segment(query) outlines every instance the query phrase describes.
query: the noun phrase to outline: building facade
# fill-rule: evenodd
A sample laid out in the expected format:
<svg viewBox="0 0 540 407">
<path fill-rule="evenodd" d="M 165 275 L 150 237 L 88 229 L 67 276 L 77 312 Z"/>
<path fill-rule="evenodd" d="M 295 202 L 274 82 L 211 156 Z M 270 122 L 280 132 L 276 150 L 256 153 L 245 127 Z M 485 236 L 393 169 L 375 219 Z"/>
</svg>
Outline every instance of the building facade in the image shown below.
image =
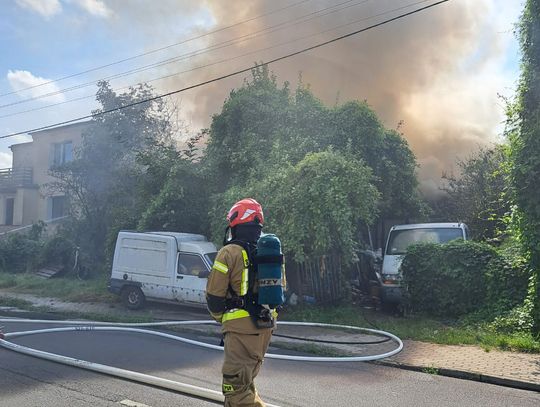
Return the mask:
<svg viewBox="0 0 540 407">
<path fill-rule="evenodd" d="M 9 146 L 13 154 L 12 168 L 0 169 L 0 225 L 4 228 L 29 225 L 40 220 L 47 221 L 65 216 L 69 205 L 68 198 L 62 195 L 51 195 L 47 192 L 46 185 L 56 179 L 49 174 L 50 169 L 73 160 L 75 150 L 82 144 L 82 132 L 90 126 L 88 121 L 30 133 L 32 141 Z"/>
</svg>

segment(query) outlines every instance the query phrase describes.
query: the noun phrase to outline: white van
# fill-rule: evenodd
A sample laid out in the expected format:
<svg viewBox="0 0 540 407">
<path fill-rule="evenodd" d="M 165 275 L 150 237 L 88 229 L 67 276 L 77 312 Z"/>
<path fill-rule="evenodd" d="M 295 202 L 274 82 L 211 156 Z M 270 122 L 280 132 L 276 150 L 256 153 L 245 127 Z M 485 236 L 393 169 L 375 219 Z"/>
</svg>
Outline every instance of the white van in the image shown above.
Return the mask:
<svg viewBox="0 0 540 407">
<path fill-rule="evenodd" d="M 123 301 L 128 308 L 135 309 L 141 308 L 147 300 L 166 302 L 202 305 L 206 304 L 205 296 L 206 282 L 217 253 L 215 245 L 207 240 L 204 236 L 195 234 L 171 232 L 140 232 L 120 231 L 117 239 L 113 261 L 111 276 L 108 286 L 110 292 L 121 295 Z"/>
<path fill-rule="evenodd" d="M 437 243 L 445 243 L 457 239 L 461 239 L 468 240 L 468 227 L 463 223 L 425 223 L 423 224 L 417 224 L 397 225 L 392 227 L 389 232 L 385 249 L 383 253 L 383 259 L 381 271 L 379 279 L 381 290 L 382 301 L 388 303 L 400 303 L 402 299 L 402 290 L 400 284 L 401 279 L 400 268 L 403 257 L 406 253 L 408 247 L 413 244 L 426 242 Z"/>
</svg>

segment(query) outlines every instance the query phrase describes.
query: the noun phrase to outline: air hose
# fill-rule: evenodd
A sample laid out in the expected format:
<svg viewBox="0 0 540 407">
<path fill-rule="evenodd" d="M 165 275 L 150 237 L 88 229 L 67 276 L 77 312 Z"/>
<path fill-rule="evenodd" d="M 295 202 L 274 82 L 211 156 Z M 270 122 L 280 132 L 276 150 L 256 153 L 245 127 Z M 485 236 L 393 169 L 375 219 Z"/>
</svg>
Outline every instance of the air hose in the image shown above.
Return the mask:
<svg viewBox="0 0 540 407">
<path fill-rule="evenodd" d="M 145 329 L 139 327 L 156 327 L 186 325 L 219 325 L 215 322 L 206 320 L 154 322 L 150 323 L 115 323 L 92 321 L 64 321 L 21 319 L 0 319 L 0 322 L 22 323 L 59 324 L 73 325 L 64 327 L 6 333 L 0 335 L 0 346 L 13 351 L 51 361 L 81 368 L 146 384 L 195 396 L 216 402 L 224 402 L 223 394 L 217 391 L 127 370 L 46 352 L 12 343 L 11 339 L 24 336 L 57 332 L 78 331 L 84 332 L 95 331 L 120 331 L 154 335 L 206 348 L 222 351 L 224 347 L 169 334 Z M 278 325 L 301 326 L 310 326 L 347 329 L 386 337 L 388 341 L 392 340 L 397 344 L 396 348 L 388 352 L 376 355 L 364 356 L 332 357 L 316 357 L 285 355 L 266 353 L 265 358 L 297 361 L 316 362 L 346 362 L 369 361 L 381 359 L 394 355 L 402 350 L 403 344 L 400 338 L 390 333 L 372 329 L 331 324 L 300 322 L 278 322 Z M 270 407 L 277 407 L 270 404 L 266 404 Z"/>
</svg>

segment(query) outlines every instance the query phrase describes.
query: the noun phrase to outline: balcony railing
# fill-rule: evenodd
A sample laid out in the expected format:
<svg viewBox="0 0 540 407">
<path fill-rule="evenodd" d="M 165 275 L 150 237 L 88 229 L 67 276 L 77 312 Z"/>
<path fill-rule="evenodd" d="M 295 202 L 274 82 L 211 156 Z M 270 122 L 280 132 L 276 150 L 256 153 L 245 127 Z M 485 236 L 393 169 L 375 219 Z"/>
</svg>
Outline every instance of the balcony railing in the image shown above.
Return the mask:
<svg viewBox="0 0 540 407">
<path fill-rule="evenodd" d="M 0 169 L 0 188 L 5 189 L 21 187 L 28 187 L 33 185 L 33 173 L 32 168 L 28 167 L 21 167 L 13 169 L 13 168 Z"/>
</svg>

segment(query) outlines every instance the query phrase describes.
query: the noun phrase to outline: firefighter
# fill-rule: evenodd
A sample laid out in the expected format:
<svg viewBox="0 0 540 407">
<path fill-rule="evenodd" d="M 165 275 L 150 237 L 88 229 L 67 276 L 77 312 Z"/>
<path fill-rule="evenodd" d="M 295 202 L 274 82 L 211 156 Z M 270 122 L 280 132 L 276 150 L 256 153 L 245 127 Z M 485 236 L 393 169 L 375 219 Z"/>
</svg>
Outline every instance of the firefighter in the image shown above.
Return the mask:
<svg viewBox="0 0 540 407">
<path fill-rule="evenodd" d="M 224 246 L 217 255 L 207 283 L 206 296 L 209 312 L 214 319 L 222 324 L 222 332 L 224 336 L 224 359 L 222 369 L 223 380 L 222 387 L 226 407 L 248 406 L 253 407 L 265 406 L 255 388 L 254 380 L 260 369 L 275 326 L 275 311 L 257 305 L 253 298 L 257 289 L 254 276 L 253 255 L 262 230 L 264 219 L 261 205 L 253 199 L 248 198 L 235 203 L 227 215 L 228 226 L 226 236 L 230 228 L 232 239 L 224 241 Z"/>
</svg>

